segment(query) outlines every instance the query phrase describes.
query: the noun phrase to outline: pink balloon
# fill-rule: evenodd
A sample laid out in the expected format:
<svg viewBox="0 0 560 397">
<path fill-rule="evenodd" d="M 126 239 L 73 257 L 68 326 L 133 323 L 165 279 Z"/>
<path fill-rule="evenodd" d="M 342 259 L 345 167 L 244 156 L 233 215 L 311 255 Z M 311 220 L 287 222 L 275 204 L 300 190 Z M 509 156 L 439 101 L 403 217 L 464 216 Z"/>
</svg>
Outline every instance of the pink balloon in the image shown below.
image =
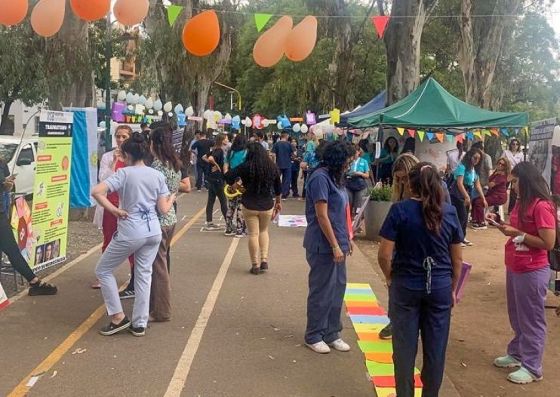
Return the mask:
<svg viewBox="0 0 560 397">
<path fill-rule="evenodd" d="M 34 31 L 39 35 L 45 37 L 50 37 L 58 33 L 62 26 L 64 21 L 65 11 L 65 0 L 40 0 L 34 8 L 31 15 L 31 24 Z"/>
<path fill-rule="evenodd" d="M 286 57 L 292 61 L 297 62 L 305 60 L 312 52 L 315 47 L 317 39 L 317 19 L 313 16 L 307 16 L 297 25 L 293 29 L 288 36 L 285 42 L 285 51 Z"/>
<path fill-rule="evenodd" d="M 278 20 L 274 26 L 260 36 L 254 45 L 253 54 L 254 60 L 259 66 L 266 67 L 272 67 L 281 60 L 284 54 L 284 48 L 285 42 L 293 27 L 293 19 L 289 16 L 283 16 Z"/>
<path fill-rule="evenodd" d="M 141 23 L 147 15 L 149 10 L 149 0 L 117 0 L 113 9 L 113 13 L 118 21 L 125 25 L 135 25 Z"/>
</svg>

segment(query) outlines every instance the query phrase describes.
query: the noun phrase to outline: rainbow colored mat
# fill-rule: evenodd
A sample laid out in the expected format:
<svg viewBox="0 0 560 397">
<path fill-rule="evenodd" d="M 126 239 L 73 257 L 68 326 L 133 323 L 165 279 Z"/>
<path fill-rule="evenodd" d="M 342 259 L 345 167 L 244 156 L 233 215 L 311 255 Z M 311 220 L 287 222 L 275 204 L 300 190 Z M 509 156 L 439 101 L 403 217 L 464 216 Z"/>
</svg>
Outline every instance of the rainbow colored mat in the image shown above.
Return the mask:
<svg viewBox="0 0 560 397">
<path fill-rule="evenodd" d="M 369 284 L 348 283 L 344 299 L 349 317 L 358 336 L 358 344 L 365 357 L 367 370 L 378 397 L 394 397 L 396 393 L 395 388 L 394 367 L 392 357 L 392 341 L 379 340 L 378 333 L 390 322 L 386 312 L 379 304 Z M 418 369 L 415 369 L 415 397 L 421 397 L 421 383 Z"/>
</svg>

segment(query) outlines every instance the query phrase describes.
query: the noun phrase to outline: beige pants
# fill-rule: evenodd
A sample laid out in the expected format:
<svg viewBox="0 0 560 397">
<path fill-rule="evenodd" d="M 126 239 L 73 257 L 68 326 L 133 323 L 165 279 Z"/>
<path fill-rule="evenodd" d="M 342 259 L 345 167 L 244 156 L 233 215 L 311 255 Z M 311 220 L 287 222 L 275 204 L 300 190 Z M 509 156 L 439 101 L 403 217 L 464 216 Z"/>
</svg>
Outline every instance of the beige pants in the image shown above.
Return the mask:
<svg viewBox="0 0 560 397">
<path fill-rule="evenodd" d="M 249 210 L 243 207 L 242 212 L 247 226 L 248 234 L 248 244 L 251 261 L 253 265 L 260 265 L 261 262 L 268 262 L 269 242 L 269 237 L 268 228 L 270 223 L 273 210 L 261 211 Z M 260 252 L 260 261 L 259 258 L 259 250 Z"/>
<path fill-rule="evenodd" d="M 171 316 L 170 291 L 170 279 L 167 262 L 167 252 L 170 248 L 171 241 L 175 230 L 175 225 L 162 227 L 162 238 L 153 266 L 150 300 L 150 316 L 156 321 L 169 321 Z"/>
</svg>

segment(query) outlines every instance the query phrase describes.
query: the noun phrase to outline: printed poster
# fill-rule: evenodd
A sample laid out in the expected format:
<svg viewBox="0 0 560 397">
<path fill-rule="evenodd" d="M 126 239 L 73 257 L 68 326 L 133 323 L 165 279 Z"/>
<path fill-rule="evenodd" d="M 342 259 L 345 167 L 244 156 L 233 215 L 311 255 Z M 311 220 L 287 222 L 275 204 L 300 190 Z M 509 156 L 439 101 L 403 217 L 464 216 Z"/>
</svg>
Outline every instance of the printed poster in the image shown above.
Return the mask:
<svg viewBox="0 0 560 397">
<path fill-rule="evenodd" d="M 31 218 L 33 223 L 33 248 L 31 254 L 30 267 L 36 271 L 41 270 L 64 261 L 66 257 L 68 230 L 68 222 L 72 143 L 73 112 L 42 111 L 40 116 L 39 133 L 39 142 L 36 165 L 37 164 L 34 189 L 34 195 Z"/>
</svg>

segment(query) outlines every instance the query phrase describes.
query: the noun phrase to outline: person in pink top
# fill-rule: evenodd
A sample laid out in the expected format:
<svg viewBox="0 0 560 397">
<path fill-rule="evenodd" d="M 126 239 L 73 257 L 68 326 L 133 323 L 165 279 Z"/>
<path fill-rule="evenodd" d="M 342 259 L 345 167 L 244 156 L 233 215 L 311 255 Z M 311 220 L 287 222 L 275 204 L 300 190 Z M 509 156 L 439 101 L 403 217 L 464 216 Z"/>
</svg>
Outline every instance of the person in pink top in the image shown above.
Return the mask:
<svg viewBox="0 0 560 397">
<path fill-rule="evenodd" d="M 543 379 L 542 363 L 547 329 L 545 313 L 545 301 L 550 274 L 548 251 L 554 247 L 556 236 L 556 209 L 551 197 L 546 181 L 534 165 L 528 162 L 521 162 L 513 169 L 511 178 L 512 188 L 519 197 L 510 217 L 510 224 L 501 223 L 498 229 L 509 238 L 505 246 L 506 284 L 508 315 L 515 335 L 507 347 L 507 355 L 494 359 L 494 365 L 501 368 L 519 368 L 508 375 L 507 379 L 513 383 L 524 384 Z M 486 217 L 491 222 L 499 221 L 496 214 L 490 214 Z"/>
</svg>

